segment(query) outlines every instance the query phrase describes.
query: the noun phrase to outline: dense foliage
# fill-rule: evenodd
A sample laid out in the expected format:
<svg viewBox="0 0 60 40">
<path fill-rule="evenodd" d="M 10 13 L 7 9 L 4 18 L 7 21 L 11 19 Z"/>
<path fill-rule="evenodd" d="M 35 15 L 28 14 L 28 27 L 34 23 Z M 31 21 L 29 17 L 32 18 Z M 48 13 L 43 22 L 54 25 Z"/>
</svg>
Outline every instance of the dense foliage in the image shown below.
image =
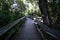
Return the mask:
<svg viewBox="0 0 60 40">
<path fill-rule="evenodd" d="M 55 28 L 56 29 L 60 29 L 60 7 L 59 3 L 60 5 L 60 0 L 53 0 L 52 2 L 48 2 L 49 13 L 50 19 L 50 23 L 51 27 Z"/>
<path fill-rule="evenodd" d="M 0 26 L 3 26 L 17 19 L 18 18 L 24 16 L 22 14 L 23 10 L 24 12 L 26 8 L 25 7 L 25 6 L 21 0 L 19 1 L 20 0 L 16 0 L 16 2 L 17 3 L 14 3 L 15 0 L 0 0 Z M 14 8 L 13 9 L 14 4 L 17 6 Z"/>
<path fill-rule="evenodd" d="M 39 7 L 41 11 L 41 13 L 43 15 L 43 20 L 45 25 L 46 24 L 46 25 L 48 24 L 48 25 L 50 28 L 53 28 L 58 30 L 60 30 L 60 0 L 39 0 Z M 48 22 L 49 21 L 49 22 Z M 49 24 L 48 23 L 49 23 Z"/>
</svg>

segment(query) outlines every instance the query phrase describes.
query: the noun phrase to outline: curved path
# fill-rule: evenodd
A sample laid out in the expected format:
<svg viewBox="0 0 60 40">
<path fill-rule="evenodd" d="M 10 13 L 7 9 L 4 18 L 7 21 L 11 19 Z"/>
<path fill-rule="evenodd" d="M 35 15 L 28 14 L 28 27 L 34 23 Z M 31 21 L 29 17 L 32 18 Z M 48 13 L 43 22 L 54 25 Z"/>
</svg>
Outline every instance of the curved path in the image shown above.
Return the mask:
<svg viewBox="0 0 60 40">
<path fill-rule="evenodd" d="M 34 25 L 34 21 L 29 18 L 25 18 L 27 19 L 21 30 L 15 35 L 13 40 L 42 40 L 41 35 L 40 36 L 36 29 Z"/>
</svg>

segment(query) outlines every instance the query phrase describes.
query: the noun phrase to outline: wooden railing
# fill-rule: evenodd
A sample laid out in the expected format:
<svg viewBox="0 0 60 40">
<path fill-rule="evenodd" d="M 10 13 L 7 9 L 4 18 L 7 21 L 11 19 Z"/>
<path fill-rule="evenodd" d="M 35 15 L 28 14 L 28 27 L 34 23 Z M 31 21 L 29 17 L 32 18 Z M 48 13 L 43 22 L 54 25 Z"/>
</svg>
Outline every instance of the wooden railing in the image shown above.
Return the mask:
<svg viewBox="0 0 60 40">
<path fill-rule="evenodd" d="M 15 33 L 16 33 L 21 26 L 25 21 L 26 20 L 25 17 L 21 17 L 23 18 L 20 18 L 13 22 L 7 25 L 0 28 L 0 40 L 6 40 Z"/>
<path fill-rule="evenodd" d="M 44 32 L 48 35 L 45 36 L 49 35 L 55 39 L 58 40 L 60 40 L 59 36 L 53 33 L 55 32 L 49 28 L 48 27 L 48 26 L 39 21 L 35 20 L 37 21 L 34 23 L 36 26 L 37 30 L 41 35 L 44 40 L 49 40 L 47 39 L 46 39 L 44 35 L 45 35 Z M 60 33 L 58 32 L 57 32 L 58 34 Z"/>
</svg>

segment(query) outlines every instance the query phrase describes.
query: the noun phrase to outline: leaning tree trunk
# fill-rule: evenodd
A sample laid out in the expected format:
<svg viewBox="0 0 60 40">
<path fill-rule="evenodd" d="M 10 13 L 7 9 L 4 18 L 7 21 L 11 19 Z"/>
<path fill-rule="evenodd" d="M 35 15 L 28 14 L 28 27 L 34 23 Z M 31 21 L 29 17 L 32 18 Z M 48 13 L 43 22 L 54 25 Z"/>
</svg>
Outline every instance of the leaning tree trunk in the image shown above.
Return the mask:
<svg viewBox="0 0 60 40">
<path fill-rule="evenodd" d="M 48 12 L 47 0 L 39 0 L 39 7 L 41 11 L 41 12 L 43 15 L 43 20 L 44 24 L 49 25 L 50 23 L 49 24 Z"/>
</svg>

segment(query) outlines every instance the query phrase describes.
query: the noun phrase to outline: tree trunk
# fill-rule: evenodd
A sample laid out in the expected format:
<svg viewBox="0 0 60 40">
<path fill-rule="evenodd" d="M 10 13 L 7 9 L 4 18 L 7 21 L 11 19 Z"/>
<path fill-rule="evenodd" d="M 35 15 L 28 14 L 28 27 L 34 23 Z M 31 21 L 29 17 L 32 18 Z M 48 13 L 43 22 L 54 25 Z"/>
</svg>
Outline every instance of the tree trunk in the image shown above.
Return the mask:
<svg viewBox="0 0 60 40">
<path fill-rule="evenodd" d="M 48 25 L 49 27 L 50 22 L 49 24 L 48 12 L 47 0 L 39 0 L 39 7 L 41 11 L 41 12 L 43 15 L 43 20 L 44 24 Z"/>
</svg>

